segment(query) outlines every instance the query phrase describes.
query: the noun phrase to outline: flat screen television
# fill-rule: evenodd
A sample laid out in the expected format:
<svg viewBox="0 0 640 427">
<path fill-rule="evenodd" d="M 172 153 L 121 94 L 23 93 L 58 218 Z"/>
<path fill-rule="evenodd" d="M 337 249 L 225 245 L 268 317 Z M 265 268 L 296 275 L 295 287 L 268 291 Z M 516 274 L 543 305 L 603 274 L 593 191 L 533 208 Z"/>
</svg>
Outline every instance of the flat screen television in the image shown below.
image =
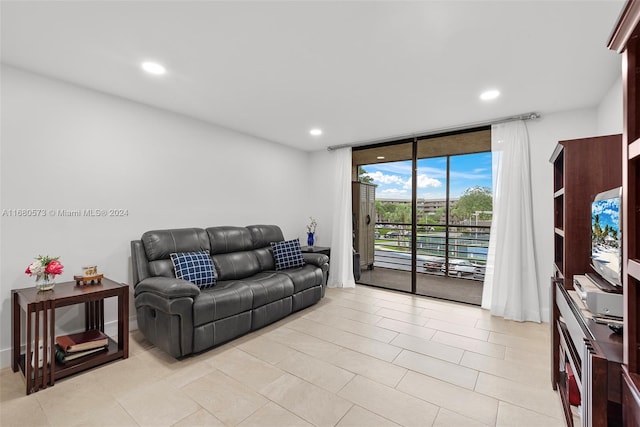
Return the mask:
<svg viewBox="0 0 640 427">
<path fill-rule="evenodd" d="M 591 239 L 592 243 L 591 264 L 597 275 L 615 287 L 621 287 L 622 269 L 621 201 L 621 188 L 617 188 L 597 194 L 592 203 L 591 210 Z"/>
</svg>

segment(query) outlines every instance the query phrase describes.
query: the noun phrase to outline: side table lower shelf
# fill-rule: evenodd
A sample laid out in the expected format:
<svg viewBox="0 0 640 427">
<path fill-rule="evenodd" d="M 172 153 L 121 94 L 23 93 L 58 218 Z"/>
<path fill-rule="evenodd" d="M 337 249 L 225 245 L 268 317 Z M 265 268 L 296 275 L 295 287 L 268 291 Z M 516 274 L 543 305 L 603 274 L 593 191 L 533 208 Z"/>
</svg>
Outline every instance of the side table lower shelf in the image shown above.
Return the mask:
<svg viewBox="0 0 640 427">
<path fill-rule="evenodd" d="M 118 343 L 110 338 L 108 349 L 104 351 L 95 354 L 91 354 L 86 356 L 63 364 L 56 360 L 54 372 L 54 380 L 58 380 L 94 367 L 122 358 L 123 358 L 123 351 L 118 349 Z M 25 354 L 21 354 L 19 362 L 20 371 L 26 376 L 25 363 Z M 42 379 L 42 368 L 39 367 L 36 379 Z"/>
</svg>

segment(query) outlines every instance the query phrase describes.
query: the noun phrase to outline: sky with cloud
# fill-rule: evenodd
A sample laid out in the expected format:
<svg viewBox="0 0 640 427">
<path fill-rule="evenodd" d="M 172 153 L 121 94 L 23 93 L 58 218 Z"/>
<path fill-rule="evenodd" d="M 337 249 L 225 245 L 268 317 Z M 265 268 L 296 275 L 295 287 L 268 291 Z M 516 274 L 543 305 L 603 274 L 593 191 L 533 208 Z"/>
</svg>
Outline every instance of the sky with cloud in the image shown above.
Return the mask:
<svg viewBox="0 0 640 427">
<path fill-rule="evenodd" d="M 606 225 L 618 231 L 620 227 L 620 218 L 619 214 L 620 208 L 620 198 L 614 198 L 597 201 L 592 204 L 592 227 L 595 222 L 595 216 L 598 215 L 601 228 L 604 229 Z"/>
<path fill-rule="evenodd" d="M 450 157 L 450 194 L 453 199 L 461 196 L 467 188 L 478 186 L 492 188 L 492 176 L 491 153 L 478 153 Z M 383 163 L 363 166 L 368 175 L 373 179 L 373 183 L 379 185 L 376 189 L 376 199 L 411 199 L 411 161 L 406 161 Z M 431 199 L 444 199 L 446 195 L 447 182 L 446 175 L 446 158 L 418 159 L 417 184 L 418 198 Z"/>
</svg>

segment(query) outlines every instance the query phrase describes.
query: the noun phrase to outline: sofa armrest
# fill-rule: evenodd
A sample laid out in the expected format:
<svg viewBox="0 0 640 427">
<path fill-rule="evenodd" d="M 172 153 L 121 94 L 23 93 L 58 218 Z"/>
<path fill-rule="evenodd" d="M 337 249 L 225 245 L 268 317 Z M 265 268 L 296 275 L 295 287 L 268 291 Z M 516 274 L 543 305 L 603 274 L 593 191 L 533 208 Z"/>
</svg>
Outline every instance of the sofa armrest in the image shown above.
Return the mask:
<svg viewBox="0 0 640 427">
<path fill-rule="evenodd" d="M 329 264 L 329 258 L 327 255 L 318 253 L 302 253 L 305 263 L 311 264 L 316 266 L 321 267 L 325 264 Z"/>
<path fill-rule="evenodd" d="M 200 289 L 195 284 L 181 279 L 162 277 L 150 277 L 139 282 L 135 287 L 135 297 L 146 292 L 152 293 L 166 299 L 173 299 L 185 297 L 194 298 L 200 294 Z"/>
</svg>

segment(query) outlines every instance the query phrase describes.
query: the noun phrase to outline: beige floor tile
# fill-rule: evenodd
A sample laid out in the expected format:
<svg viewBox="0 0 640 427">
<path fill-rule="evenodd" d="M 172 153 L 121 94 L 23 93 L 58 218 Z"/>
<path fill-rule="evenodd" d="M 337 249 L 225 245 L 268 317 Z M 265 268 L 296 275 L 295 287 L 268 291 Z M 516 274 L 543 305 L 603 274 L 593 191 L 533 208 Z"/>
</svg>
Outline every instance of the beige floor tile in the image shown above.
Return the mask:
<svg viewBox="0 0 640 427">
<path fill-rule="evenodd" d="M 341 293 L 340 297 L 344 300 L 349 300 L 357 302 L 371 305 L 376 304 L 379 300 L 378 296 L 372 293 L 365 292 L 365 293 L 357 291 L 349 291 Z"/>
<path fill-rule="evenodd" d="M 215 427 L 223 427 L 226 425 L 210 413 L 202 408 L 194 413 L 182 419 L 173 425 L 175 427 L 198 427 L 202 426 Z"/>
<path fill-rule="evenodd" d="M 507 360 L 524 363 L 530 366 L 533 366 L 540 370 L 545 370 L 549 373 L 548 377 L 550 378 L 551 365 L 549 357 L 550 357 L 549 348 L 539 349 L 535 351 L 510 347 L 507 347 L 505 353 L 505 360 Z"/>
<path fill-rule="evenodd" d="M 280 343 L 300 352 L 319 358 L 324 358 L 340 351 L 341 347 L 325 340 L 317 337 L 312 334 L 305 333 L 305 326 L 303 325 L 298 328 L 300 329 L 281 328 L 270 333 L 267 338 Z M 315 330 L 317 326 L 326 327 L 313 322 L 313 329 Z M 291 353 L 287 356 L 291 357 Z"/>
<path fill-rule="evenodd" d="M 458 348 L 436 342 L 403 334 L 399 334 L 391 343 L 391 344 L 411 351 L 447 361 L 453 363 L 459 363 L 462 358 L 464 351 Z"/>
<path fill-rule="evenodd" d="M 478 320 L 475 326 L 477 328 L 519 337 L 529 338 L 546 341 L 550 339 L 550 332 L 548 323 L 518 322 L 493 316 L 491 317 Z"/>
<path fill-rule="evenodd" d="M 490 332 L 489 335 L 488 341 L 494 343 L 504 345 L 509 348 L 514 348 L 522 350 L 526 350 L 536 352 L 540 352 L 549 351 L 549 340 L 540 340 L 521 337 L 494 332 Z"/>
<path fill-rule="evenodd" d="M 178 388 L 182 387 L 193 381 L 194 381 L 216 370 L 208 363 L 204 361 L 199 361 L 199 362 L 186 365 L 181 369 L 176 370 L 164 378 L 165 380 L 171 383 Z"/>
<path fill-rule="evenodd" d="M 327 294 L 326 298 L 330 300 L 331 304 L 338 306 L 347 308 L 365 313 L 371 314 L 375 314 L 380 308 L 380 307 L 373 305 L 360 302 L 349 299 L 350 300 L 334 297 L 331 296 L 337 294 L 331 293 L 329 288 L 327 290 Z M 340 291 L 333 291 L 336 292 L 342 292 Z"/>
<path fill-rule="evenodd" d="M 196 412 L 201 408 L 181 390 L 177 388 L 172 384 L 166 381 L 160 381 L 154 384 L 145 385 L 131 390 L 118 397 L 117 400 L 135 420 L 139 425 L 171 425 Z"/>
<path fill-rule="evenodd" d="M 238 425 L 240 427 L 311 427 L 314 426 L 291 412 L 272 402 L 269 402 Z"/>
<path fill-rule="evenodd" d="M 466 352 L 465 353 L 460 364 L 475 370 L 491 374 L 500 377 L 545 390 L 550 387 L 550 376 L 547 371 L 538 369 L 523 363 L 498 359 L 476 353 Z"/>
<path fill-rule="evenodd" d="M 479 375 L 475 391 L 508 403 L 525 408 L 538 413 L 554 418 L 562 419 L 562 412 L 559 398 L 557 394 L 550 386 L 547 390 L 543 390 L 523 384 L 481 372 Z"/>
<path fill-rule="evenodd" d="M 24 390 L 21 398 L 15 398 L 3 401 L 0 405 L 0 424 L 4 427 L 20 427 L 31 426 L 35 427 L 51 425 L 44 411 L 35 396 L 36 395 L 24 396 Z"/>
<path fill-rule="evenodd" d="M 337 329 L 352 333 L 383 342 L 388 343 L 398 335 L 395 332 L 369 324 L 339 317 L 328 313 L 315 312 L 305 317 L 305 318 Z"/>
<path fill-rule="evenodd" d="M 335 342 L 335 344 L 351 349 L 358 352 L 372 356 L 385 361 L 390 362 L 394 360 L 396 356 L 400 353 L 401 349 L 395 346 L 371 339 L 350 333 L 346 333 L 346 335 L 340 336 Z"/>
<path fill-rule="evenodd" d="M 96 381 L 102 384 L 113 396 L 117 396 L 142 385 L 154 383 L 175 372 L 167 368 L 159 361 L 151 357 L 143 356 L 143 353 L 133 357 L 100 367 L 90 373 L 94 377 Z M 83 373 L 83 375 L 72 377 L 72 379 L 86 377 L 87 373 Z"/>
<path fill-rule="evenodd" d="M 404 300 L 400 299 L 396 301 L 385 300 L 381 299 L 376 302 L 375 305 L 383 308 L 404 313 L 406 313 L 417 316 L 422 316 L 422 313 L 426 310 L 423 307 L 413 304 L 408 300 Z"/>
<path fill-rule="evenodd" d="M 95 380 L 94 372 L 88 372 L 84 375 L 72 377 L 66 380 L 56 382 L 55 386 L 46 389 L 29 396 L 34 398 L 42 409 L 51 425 L 79 426 L 94 425 L 114 425 L 114 423 L 124 425 L 136 425 L 136 420 L 104 386 Z"/>
<path fill-rule="evenodd" d="M 354 373 L 391 387 L 395 387 L 401 379 L 406 374 L 407 369 L 355 351 L 348 349 L 342 349 L 342 350 L 326 359 L 328 362 Z"/>
<path fill-rule="evenodd" d="M 214 359 L 210 359 L 207 364 L 216 369 L 223 372 L 230 377 L 255 390 L 258 390 L 273 382 L 286 373 L 278 368 L 239 349 L 234 349 L 220 354 Z"/>
<path fill-rule="evenodd" d="M 397 320 L 387 318 L 383 318 L 378 322 L 377 326 L 384 328 L 389 329 L 396 332 L 429 340 L 436 332 L 436 330 Z"/>
<path fill-rule="evenodd" d="M 386 318 L 388 318 L 420 326 L 425 326 L 428 320 L 428 319 L 417 314 L 411 313 L 383 307 L 378 310 L 376 314 Z M 421 312 L 424 309 L 420 309 Z"/>
<path fill-rule="evenodd" d="M 436 319 L 431 319 L 427 322 L 426 327 L 446 332 L 453 334 L 486 341 L 488 340 L 490 334 L 489 331 L 484 330 L 473 327 L 461 325 L 440 320 Z"/>
<path fill-rule="evenodd" d="M 441 331 L 437 331 L 431 339 L 433 341 L 472 352 L 477 353 L 496 358 L 501 359 L 505 358 L 506 347 L 503 345 L 490 343 L 486 341 L 462 336 Z"/>
<path fill-rule="evenodd" d="M 277 367 L 313 384 L 333 393 L 337 393 L 341 389 L 355 376 L 355 374 L 339 367 L 321 360 L 312 357 L 302 353 L 298 353 L 277 364 Z"/>
<path fill-rule="evenodd" d="M 137 330 L 130 331 L 129 344 L 129 356 L 131 357 L 144 352 L 154 347 L 153 344 L 146 339 L 141 331 Z"/>
<path fill-rule="evenodd" d="M 188 384 L 181 389 L 201 406 L 227 425 L 236 425 L 248 417 L 268 402 L 263 396 L 237 381 L 228 376 L 220 371 L 214 371 L 214 372 Z"/>
<path fill-rule="evenodd" d="M 302 318 L 288 325 L 287 324 L 287 329 L 291 329 L 314 337 L 326 342 L 334 343 L 341 338 L 352 335 L 344 331 L 338 330 L 335 328 L 319 323 L 303 318 Z"/>
<path fill-rule="evenodd" d="M 22 372 L 13 372 L 11 368 L 6 368 L 1 370 L 0 371 L 0 404 L 15 399 L 23 397 L 26 395 L 26 386 Z"/>
<path fill-rule="evenodd" d="M 453 385 L 435 378 L 414 372 L 408 372 L 396 388 L 404 392 L 441 407 L 441 413 L 443 408 L 447 409 L 454 413 L 474 420 L 482 424 L 491 425 L 495 423 L 498 406 L 498 400 L 470 390 Z"/>
<path fill-rule="evenodd" d="M 295 349 L 264 336 L 259 336 L 244 342 L 236 347 L 258 358 L 271 364 L 276 364 L 297 352 Z"/>
<path fill-rule="evenodd" d="M 431 426 L 436 417 L 439 407 L 395 389 L 377 383 L 361 376 L 356 376 L 347 386 L 340 391 L 338 395 L 380 416 L 405 426 Z"/>
<path fill-rule="evenodd" d="M 452 323 L 470 327 L 475 327 L 478 320 L 475 318 L 457 314 L 450 312 L 436 310 L 430 309 L 425 309 L 421 315 L 421 316 L 426 318 L 440 320 Z"/>
<path fill-rule="evenodd" d="M 403 350 L 397 358 L 393 362 L 394 364 L 450 383 L 464 388 L 472 390 L 476 383 L 478 372 L 475 370 L 442 360 L 427 356 L 407 350 Z"/>
<path fill-rule="evenodd" d="M 514 426 L 523 427 L 538 427 L 542 426 L 547 427 L 563 427 L 565 424 L 564 420 L 547 416 L 504 402 L 500 402 L 498 410 L 498 417 L 496 427 L 510 427 Z"/>
<path fill-rule="evenodd" d="M 448 410 L 444 408 L 440 408 L 438 415 L 432 427 L 451 427 L 455 426 L 474 427 L 485 427 L 489 425 L 484 424 L 477 421 L 456 413 Z"/>
<path fill-rule="evenodd" d="M 373 427 L 371 426 L 380 427 L 399 427 L 399 425 L 372 412 L 360 407 L 361 406 L 354 405 L 340 421 L 336 427 Z"/>
<path fill-rule="evenodd" d="M 261 390 L 262 394 L 279 405 L 314 425 L 323 426 L 335 425 L 351 407 L 352 403 L 342 398 L 319 387 L 302 380 L 292 375 L 285 375 L 273 383 Z"/>
<path fill-rule="evenodd" d="M 446 311 L 456 314 L 474 318 L 481 319 L 490 318 L 491 314 L 489 310 L 482 309 L 481 307 L 460 303 L 452 303 L 439 301 Z"/>
<path fill-rule="evenodd" d="M 383 317 L 373 314 L 367 313 L 349 308 L 337 306 L 338 305 L 327 305 L 323 307 L 322 312 L 338 317 L 358 321 L 364 323 L 371 324 L 375 324 L 380 321 Z"/>
</svg>

